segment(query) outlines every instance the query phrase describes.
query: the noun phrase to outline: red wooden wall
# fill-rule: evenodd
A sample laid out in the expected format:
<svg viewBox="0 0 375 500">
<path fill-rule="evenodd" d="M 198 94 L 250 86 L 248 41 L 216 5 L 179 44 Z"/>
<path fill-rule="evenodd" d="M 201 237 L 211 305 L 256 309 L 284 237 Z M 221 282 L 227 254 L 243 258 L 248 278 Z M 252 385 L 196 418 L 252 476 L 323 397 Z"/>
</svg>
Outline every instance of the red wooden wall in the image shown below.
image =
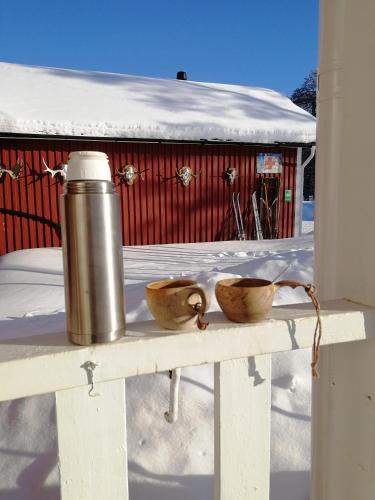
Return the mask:
<svg viewBox="0 0 375 500">
<path fill-rule="evenodd" d="M 61 244 L 58 226 L 60 222 L 59 199 L 63 187 L 60 175 L 53 178 L 43 172 L 42 157 L 52 169 L 62 162 L 67 163 L 69 151 L 86 150 L 102 151 L 108 154 L 114 180 L 121 198 L 123 244 L 128 245 L 201 242 L 235 239 L 236 235 L 234 216 L 232 210 L 232 192 L 239 192 L 245 224 L 246 238 L 251 239 L 254 234 L 254 223 L 251 205 L 251 195 L 256 188 L 260 177 L 256 172 L 256 154 L 260 152 L 283 152 L 283 172 L 281 176 L 279 237 L 293 237 L 296 157 L 296 148 L 260 146 L 113 142 L 30 139 L 0 139 L 0 163 L 6 168 L 12 167 L 18 158 L 25 164 L 19 180 L 11 179 L 7 173 L 0 180 L 0 254 L 26 248 L 57 246 Z M 125 164 L 133 164 L 139 170 L 146 170 L 143 181 L 137 178 L 133 187 L 121 182 L 115 171 Z M 185 188 L 176 177 L 176 168 L 189 165 L 198 176 Z M 233 185 L 229 187 L 223 178 L 223 172 L 229 165 L 236 168 L 238 176 Z M 292 199 L 290 203 L 284 201 L 285 188 L 292 190 Z"/>
</svg>

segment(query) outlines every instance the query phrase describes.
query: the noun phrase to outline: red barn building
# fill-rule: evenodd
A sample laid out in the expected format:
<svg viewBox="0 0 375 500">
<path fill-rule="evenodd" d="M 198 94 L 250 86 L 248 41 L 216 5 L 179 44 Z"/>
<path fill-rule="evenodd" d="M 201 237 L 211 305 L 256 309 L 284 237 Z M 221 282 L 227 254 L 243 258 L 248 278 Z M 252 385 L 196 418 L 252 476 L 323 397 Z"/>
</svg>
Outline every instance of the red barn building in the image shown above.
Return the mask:
<svg viewBox="0 0 375 500">
<path fill-rule="evenodd" d="M 121 198 L 123 244 L 128 245 L 203 242 L 247 238 L 285 238 L 298 233 L 301 216 L 303 173 L 301 162 L 303 147 L 311 147 L 315 141 L 315 119 L 292 103 L 288 98 L 272 90 L 234 85 L 151 78 L 115 74 L 46 68 L 0 63 L 0 254 L 20 249 L 61 245 L 59 199 L 62 190 L 63 171 L 69 152 L 77 150 L 95 150 L 107 153 L 118 192 Z"/>
</svg>

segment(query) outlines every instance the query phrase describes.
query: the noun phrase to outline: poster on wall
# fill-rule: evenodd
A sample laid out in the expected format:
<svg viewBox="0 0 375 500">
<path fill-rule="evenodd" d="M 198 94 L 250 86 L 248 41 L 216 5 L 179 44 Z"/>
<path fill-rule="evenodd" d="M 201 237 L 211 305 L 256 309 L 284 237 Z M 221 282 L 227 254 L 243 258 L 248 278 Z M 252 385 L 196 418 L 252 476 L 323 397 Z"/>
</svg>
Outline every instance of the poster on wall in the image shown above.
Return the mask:
<svg viewBox="0 0 375 500">
<path fill-rule="evenodd" d="M 282 174 L 282 153 L 257 153 L 257 173 L 264 174 Z"/>
</svg>

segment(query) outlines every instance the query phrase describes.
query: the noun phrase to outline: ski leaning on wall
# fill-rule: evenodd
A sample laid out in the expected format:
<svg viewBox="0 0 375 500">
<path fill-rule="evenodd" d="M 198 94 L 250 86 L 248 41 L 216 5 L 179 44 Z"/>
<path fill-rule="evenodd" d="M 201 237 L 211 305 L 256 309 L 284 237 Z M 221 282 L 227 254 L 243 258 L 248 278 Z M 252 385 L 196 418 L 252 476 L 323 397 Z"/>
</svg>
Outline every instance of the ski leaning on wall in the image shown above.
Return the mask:
<svg viewBox="0 0 375 500">
<path fill-rule="evenodd" d="M 257 201 L 256 196 L 256 191 L 254 191 L 252 196 L 252 200 L 253 212 L 255 221 L 256 229 L 257 240 L 263 240 L 263 236 L 260 219 L 259 216 Z"/>
<path fill-rule="evenodd" d="M 236 223 L 237 235 L 237 239 L 240 240 L 245 240 L 245 234 L 242 214 L 240 206 L 240 193 L 233 193 L 232 196 L 232 201 L 235 218 Z"/>
</svg>

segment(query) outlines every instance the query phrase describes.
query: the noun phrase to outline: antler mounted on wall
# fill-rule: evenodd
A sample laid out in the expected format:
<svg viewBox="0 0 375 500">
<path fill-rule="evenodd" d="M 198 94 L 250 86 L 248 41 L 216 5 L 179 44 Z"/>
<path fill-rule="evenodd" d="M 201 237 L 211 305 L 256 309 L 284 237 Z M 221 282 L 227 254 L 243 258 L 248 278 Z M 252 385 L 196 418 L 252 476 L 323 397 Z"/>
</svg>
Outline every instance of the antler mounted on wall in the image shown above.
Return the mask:
<svg viewBox="0 0 375 500">
<path fill-rule="evenodd" d="M 0 180 L 6 172 L 7 173 L 11 178 L 15 180 L 19 180 L 23 166 L 23 161 L 18 158 L 17 159 L 16 164 L 12 167 L 10 169 L 6 169 L 3 165 L 0 165 Z"/>
<path fill-rule="evenodd" d="M 45 167 L 45 169 L 43 172 L 47 173 L 52 176 L 53 179 L 56 175 L 60 174 L 63 179 L 65 179 L 66 178 L 68 165 L 63 163 L 61 163 L 54 167 L 53 169 L 49 168 L 46 162 L 42 156 L 42 161 Z"/>
<path fill-rule="evenodd" d="M 176 174 L 179 179 L 184 186 L 188 187 L 193 177 L 196 178 L 200 175 L 201 172 L 197 173 L 199 174 L 194 174 L 192 170 L 189 166 L 184 166 L 177 170 L 176 168 Z"/>
<path fill-rule="evenodd" d="M 137 171 L 137 170 L 134 165 L 126 165 L 121 167 L 121 170 L 117 169 L 117 174 L 119 177 L 121 182 L 126 182 L 127 185 L 133 185 L 135 180 L 138 175 L 142 181 L 143 179 L 144 181 L 144 173 L 149 169 L 146 169 L 142 171 Z"/>
<path fill-rule="evenodd" d="M 229 167 L 224 171 L 223 176 L 228 185 L 233 185 L 234 182 L 237 177 L 237 172 L 235 168 L 233 167 Z"/>
</svg>

